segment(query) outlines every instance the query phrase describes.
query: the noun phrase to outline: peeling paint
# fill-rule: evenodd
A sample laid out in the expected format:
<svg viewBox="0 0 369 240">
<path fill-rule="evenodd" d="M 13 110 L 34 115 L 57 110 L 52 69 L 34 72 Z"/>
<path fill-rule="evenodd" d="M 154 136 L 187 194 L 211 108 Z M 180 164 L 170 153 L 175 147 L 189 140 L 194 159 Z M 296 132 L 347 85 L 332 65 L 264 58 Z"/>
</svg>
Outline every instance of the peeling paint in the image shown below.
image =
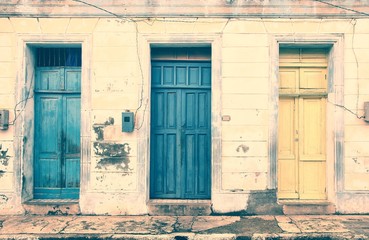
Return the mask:
<svg viewBox="0 0 369 240">
<path fill-rule="evenodd" d="M 11 156 L 7 155 L 8 151 L 8 149 L 4 150 L 2 148 L 2 144 L 0 144 L 0 164 L 5 165 L 3 166 L 7 166 L 8 164 L 8 162 L 10 157 Z"/>
<path fill-rule="evenodd" d="M 105 121 L 104 125 L 106 126 L 110 125 L 114 125 L 114 118 L 110 117 L 109 117 L 107 121 Z"/>
<path fill-rule="evenodd" d="M 105 179 L 106 178 L 105 175 L 100 176 L 96 177 L 96 180 L 100 182 L 103 182 Z"/>
<path fill-rule="evenodd" d="M 2 194 L 0 196 L 0 204 L 4 204 L 9 200 L 7 196 Z"/>
<path fill-rule="evenodd" d="M 241 149 L 245 154 L 249 149 L 249 147 L 245 145 L 242 144 L 238 146 L 236 150 L 238 152 L 240 152 Z"/>
<path fill-rule="evenodd" d="M 103 130 L 105 126 L 93 126 L 93 129 L 94 131 L 97 135 L 96 140 L 102 140 L 104 139 L 103 135 L 104 137 L 104 132 Z"/>
<path fill-rule="evenodd" d="M 97 135 L 96 140 L 101 141 L 99 140 L 104 140 L 104 129 L 105 127 L 110 125 L 114 125 L 114 118 L 110 117 L 109 117 L 107 121 L 106 121 L 102 124 L 95 124 L 93 125 L 93 129 L 96 134 Z"/>
<path fill-rule="evenodd" d="M 245 190 L 241 189 L 231 189 L 228 191 L 233 192 L 242 192 Z"/>
<path fill-rule="evenodd" d="M 357 161 L 359 160 L 355 157 L 351 159 L 357 164 L 359 164 L 361 163 Z"/>
<path fill-rule="evenodd" d="M 54 216 L 58 215 L 60 216 L 64 216 L 68 215 L 68 212 L 64 212 L 59 209 L 59 206 L 55 206 L 57 207 L 53 207 L 54 211 L 48 211 L 47 215 L 50 216 Z"/>
<path fill-rule="evenodd" d="M 99 169 L 103 169 L 103 167 L 106 171 L 108 166 L 115 166 L 117 170 L 127 171 L 131 171 L 132 170 L 129 166 L 130 161 L 128 157 L 131 149 L 128 143 L 121 144 L 109 143 L 94 142 L 94 152 L 96 156 L 101 156 L 101 157 L 97 164 L 96 168 Z"/>
</svg>

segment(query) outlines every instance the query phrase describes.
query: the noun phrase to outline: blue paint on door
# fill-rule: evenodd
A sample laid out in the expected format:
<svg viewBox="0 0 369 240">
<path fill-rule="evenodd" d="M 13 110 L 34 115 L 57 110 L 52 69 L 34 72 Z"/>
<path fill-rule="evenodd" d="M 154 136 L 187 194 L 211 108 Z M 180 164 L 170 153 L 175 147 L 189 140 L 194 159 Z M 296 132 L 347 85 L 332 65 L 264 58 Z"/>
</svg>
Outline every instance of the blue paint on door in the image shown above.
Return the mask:
<svg viewBox="0 0 369 240">
<path fill-rule="evenodd" d="M 81 71 L 79 67 L 42 67 L 36 69 L 35 100 L 35 139 L 34 152 L 35 156 L 34 169 L 34 199 L 75 199 L 79 197 L 80 175 L 80 117 L 81 113 L 80 88 Z"/>
<path fill-rule="evenodd" d="M 196 199 L 209 199 L 211 186 L 211 71 L 211 64 L 207 62 L 191 62 L 187 61 L 179 62 L 154 61 L 152 65 L 151 133 L 151 164 L 150 198 Z"/>
</svg>

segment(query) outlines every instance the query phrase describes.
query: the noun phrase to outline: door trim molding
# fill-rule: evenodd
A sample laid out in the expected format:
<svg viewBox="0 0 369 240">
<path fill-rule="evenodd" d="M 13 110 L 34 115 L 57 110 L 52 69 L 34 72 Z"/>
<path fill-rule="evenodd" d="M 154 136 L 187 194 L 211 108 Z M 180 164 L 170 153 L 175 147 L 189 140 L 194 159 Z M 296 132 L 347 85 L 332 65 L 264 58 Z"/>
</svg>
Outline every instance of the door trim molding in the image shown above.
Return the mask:
<svg viewBox="0 0 369 240">
<path fill-rule="evenodd" d="M 212 103 L 211 110 L 211 152 L 212 156 L 211 163 L 211 200 L 216 193 L 221 193 L 221 101 L 221 34 L 139 34 L 138 48 L 142 69 L 143 101 L 146 106 L 137 112 L 137 119 L 145 119 L 144 122 L 138 132 L 139 139 L 138 144 L 138 169 L 141 169 L 138 174 L 138 191 L 144 193 L 146 197 L 146 204 L 150 201 L 150 127 L 151 73 L 150 69 L 151 65 L 150 46 L 159 46 L 188 47 L 211 46 L 211 68 L 212 78 L 211 99 Z"/>
<path fill-rule="evenodd" d="M 278 118 L 279 79 L 279 50 L 280 46 L 291 47 L 327 47 L 331 49 L 328 55 L 328 95 L 327 100 L 338 105 L 343 105 L 344 90 L 343 61 L 344 34 L 318 34 L 314 35 L 296 34 L 287 34 L 285 35 L 272 35 L 270 39 L 270 83 L 270 93 L 269 104 L 270 108 L 269 137 L 269 167 L 268 188 L 273 189 L 277 189 L 277 174 Z M 343 121 L 344 113 L 343 109 L 333 104 L 327 104 L 326 118 L 327 124 L 326 135 L 327 147 L 327 173 L 326 177 L 327 195 L 329 201 L 335 202 L 336 196 L 336 192 L 341 192 L 343 189 L 343 166 L 344 126 Z"/>
<path fill-rule="evenodd" d="M 82 48 L 81 85 L 81 168 L 80 191 L 80 201 L 83 200 L 83 195 L 87 190 L 90 176 L 88 164 L 90 157 L 91 148 L 90 113 L 91 103 L 90 74 L 91 64 L 90 51 L 92 44 L 91 35 L 87 34 L 65 34 L 61 35 L 55 34 L 19 34 L 17 40 L 20 50 L 17 54 L 17 69 L 18 69 L 16 85 L 16 102 L 21 102 L 28 93 L 32 96 L 34 87 L 35 67 L 33 49 L 42 46 L 78 46 Z M 14 124 L 15 126 L 14 141 L 15 157 L 14 168 L 15 176 L 14 178 L 17 200 L 20 204 L 29 200 L 33 199 L 33 161 L 34 129 L 34 102 L 33 98 L 29 98 L 26 102 L 22 102 L 18 107 L 22 110 Z"/>
</svg>

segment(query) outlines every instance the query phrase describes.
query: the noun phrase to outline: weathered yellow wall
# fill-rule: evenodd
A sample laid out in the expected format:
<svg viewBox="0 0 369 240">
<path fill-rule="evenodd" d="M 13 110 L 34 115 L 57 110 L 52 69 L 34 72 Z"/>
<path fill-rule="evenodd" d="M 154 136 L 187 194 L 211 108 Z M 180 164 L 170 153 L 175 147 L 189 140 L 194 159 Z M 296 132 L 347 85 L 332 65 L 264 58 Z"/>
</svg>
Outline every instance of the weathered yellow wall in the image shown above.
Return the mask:
<svg viewBox="0 0 369 240">
<path fill-rule="evenodd" d="M 145 204 L 147 192 L 138 187 L 138 171 L 145 171 L 138 166 L 137 152 L 139 132 L 121 133 L 121 112 L 125 110 L 135 111 L 140 104 L 141 93 L 142 81 L 141 70 L 138 62 L 137 47 L 141 37 L 146 34 L 199 34 L 210 35 L 217 34 L 221 36 L 221 107 L 222 115 L 230 115 L 230 121 L 222 121 L 221 129 L 222 137 L 221 189 L 226 192 L 244 192 L 267 189 L 269 162 L 268 151 L 270 111 L 269 99 L 270 95 L 270 58 L 271 38 L 272 34 L 304 34 L 309 35 L 339 33 L 344 34 L 344 96 L 345 106 L 359 116 L 363 115 L 363 103 L 369 100 L 369 20 L 365 19 L 352 20 L 324 20 L 230 19 L 161 19 L 133 22 L 128 19 L 104 18 L 0 18 L 0 109 L 10 109 L 10 121 L 14 121 L 14 113 L 17 76 L 17 62 L 23 47 L 17 45 L 19 35 L 37 35 L 41 41 L 43 36 L 67 36 L 71 34 L 86 34 L 91 36 L 92 41 L 91 48 L 82 50 L 88 51 L 91 58 L 82 61 L 90 61 L 89 78 L 91 85 L 91 150 L 90 177 L 86 191 L 95 196 L 106 196 L 106 199 L 84 200 L 90 207 L 89 213 L 133 214 L 146 212 L 144 210 L 134 210 L 134 202 L 138 195 L 141 202 Z M 345 110 L 344 127 L 344 143 L 345 162 L 344 169 L 344 189 L 351 191 L 369 191 L 369 124 Z M 0 157 L 0 213 L 19 211 L 12 209 L 13 201 L 19 201 L 20 190 L 16 188 L 16 183 L 22 181 L 15 178 L 14 171 L 19 171 L 12 166 L 19 160 L 14 158 L 13 141 L 15 137 L 13 125 L 7 131 L 0 131 L 1 151 L 8 151 Z M 125 145 L 128 155 L 126 161 L 119 165 L 99 165 L 98 147 L 112 146 L 117 144 Z M 146 104 L 151 105 L 144 94 L 143 105 L 136 120 L 136 127 L 150 119 L 148 111 L 144 111 Z M 149 53 L 142 52 L 146 49 L 140 46 L 140 61 Z M 327 144 L 334 144 L 333 140 L 329 139 Z M 148 69 L 143 69 L 142 74 L 148 73 Z M 132 191 L 137 195 L 130 198 Z"/>
<path fill-rule="evenodd" d="M 15 62 L 16 56 L 16 38 L 13 27 L 8 19 L 0 19 L 0 81 L 1 85 L 0 90 L 0 109 L 6 109 L 10 110 L 9 117 L 12 121 L 14 118 L 14 111 L 13 111 L 15 104 L 15 86 L 16 66 Z M 14 202 L 14 194 L 15 190 L 14 181 L 14 157 L 13 139 L 14 137 L 14 127 L 11 125 L 7 131 L 0 131 L 0 212 L 4 207 L 6 210 L 14 211 L 12 205 Z"/>
<path fill-rule="evenodd" d="M 344 84 L 345 102 L 345 106 L 351 110 L 359 116 L 364 116 L 363 112 L 364 102 L 369 101 L 369 27 L 369 20 L 358 20 L 354 29 L 352 25 L 350 25 L 345 36 L 345 67 L 344 72 L 345 80 Z M 369 124 L 348 111 L 345 111 L 345 173 L 345 190 L 356 191 L 369 190 Z"/>
</svg>

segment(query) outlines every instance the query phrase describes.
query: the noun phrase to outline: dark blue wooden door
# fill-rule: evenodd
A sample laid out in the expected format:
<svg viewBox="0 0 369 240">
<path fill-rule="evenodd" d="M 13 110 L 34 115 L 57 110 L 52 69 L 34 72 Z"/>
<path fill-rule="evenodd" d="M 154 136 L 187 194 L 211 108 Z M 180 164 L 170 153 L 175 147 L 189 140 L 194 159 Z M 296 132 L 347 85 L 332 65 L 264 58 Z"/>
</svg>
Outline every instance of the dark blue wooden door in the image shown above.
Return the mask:
<svg viewBox="0 0 369 240">
<path fill-rule="evenodd" d="M 36 69 L 35 102 L 35 140 L 34 151 L 35 155 L 34 170 L 34 198 L 43 199 L 57 199 L 70 198 L 74 199 L 79 197 L 80 171 L 80 101 L 81 75 L 80 68 L 76 67 L 63 68 L 65 67 L 53 68 L 44 67 Z"/>
<path fill-rule="evenodd" d="M 210 199 L 211 179 L 211 70 L 209 62 L 152 62 L 152 84 L 151 117 L 151 171 L 150 192 L 151 198 L 201 199 Z"/>
</svg>

